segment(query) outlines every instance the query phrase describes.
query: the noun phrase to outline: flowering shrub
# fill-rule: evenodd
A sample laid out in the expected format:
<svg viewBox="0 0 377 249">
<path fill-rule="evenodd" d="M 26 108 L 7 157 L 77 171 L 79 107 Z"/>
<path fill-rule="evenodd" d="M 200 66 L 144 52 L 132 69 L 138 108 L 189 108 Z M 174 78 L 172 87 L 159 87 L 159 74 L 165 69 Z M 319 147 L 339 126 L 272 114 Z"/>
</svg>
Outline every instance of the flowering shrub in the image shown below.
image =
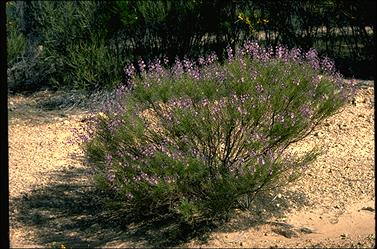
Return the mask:
<svg viewBox="0 0 377 249">
<path fill-rule="evenodd" d="M 157 214 L 165 212 L 172 212 L 180 216 L 187 223 L 218 220 L 228 216 L 241 202 L 245 196 L 252 196 L 280 179 L 288 180 L 314 159 L 317 151 L 313 150 L 298 158 L 284 153 L 287 147 L 308 135 L 313 128 L 344 104 L 350 93 L 350 87 L 345 85 L 340 75 L 336 73 L 332 61 L 327 58 L 319 58 L 314 48 L 305 54 L 298 49 L 289 50 L 283 47 L 263 49 L 256 42 L 248 42 L 234 52 L 229 47 L 227 61 L 221 65 L 214 54 L 194 61 L 177 59 L 171 69 L 164 67 L 167 62 L 153 61 L 147 65 L 139 60 L 138 75 L 133 65 L 126 67 L 125 71 L 129 79 L 129 87 L 122 86 L 115 91 L 114 97 L 86 128 L 86 133 L 81 135 L 88 163 L 93 169 L 93 176 L 98 186 L 112 193 L 113 198 L 127 208 L 144 213 Z"/>
</svg>

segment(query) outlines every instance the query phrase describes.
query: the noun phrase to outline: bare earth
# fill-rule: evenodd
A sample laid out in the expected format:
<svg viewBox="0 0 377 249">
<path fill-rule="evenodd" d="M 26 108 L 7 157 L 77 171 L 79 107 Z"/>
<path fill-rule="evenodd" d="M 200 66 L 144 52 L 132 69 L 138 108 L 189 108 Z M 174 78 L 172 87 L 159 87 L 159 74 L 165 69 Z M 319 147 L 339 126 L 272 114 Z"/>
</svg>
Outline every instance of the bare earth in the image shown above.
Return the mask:
<svg viewBox="0 0 377 249">
<path fill-rule="evenodd" d="M 298 153 L 315 145 L 320 146 L 325 152 L 304 174 L 300 179 L 283 189 L 260 196 L 258 202 L 251 207 L 251 212 L 239 212 L 230 222 L 206 234 L 205 238 L 189 238 L 181 243 L 171 244 L 180 247 L 267 247 L 344 247 L 373 248 L 375 244 L 375 221 L 374 100 L 374 91 L 373 82 L 364 82 L 364 86 L 359 85 L 356 97 L 335 115 L 327 120 L 307 138 L 291 149 Z M 156 224 L 152 227 L 146 224 L 122 224 L 116 214 L 110 214 L 96 204 L 95 191 L 87 177 L 87 169 L 83 166 L 80 148 L 76 145 L 68 145 L 67 141 L 72 137 L 71 128 L 80 126 L 87 113 L 83 108 L 60 108 L 56 102 L 52 103 L 53 95 L 48 92 L 42 92 L 29 97 L 9 96 L 9 164 L 11 243 L 11 248 L 30 247 L 51 247 L 63 244 L 68 248 L 85 247 L 138 247 L 162 245 L 173 235 L 166 224 Z"/>
</svg>

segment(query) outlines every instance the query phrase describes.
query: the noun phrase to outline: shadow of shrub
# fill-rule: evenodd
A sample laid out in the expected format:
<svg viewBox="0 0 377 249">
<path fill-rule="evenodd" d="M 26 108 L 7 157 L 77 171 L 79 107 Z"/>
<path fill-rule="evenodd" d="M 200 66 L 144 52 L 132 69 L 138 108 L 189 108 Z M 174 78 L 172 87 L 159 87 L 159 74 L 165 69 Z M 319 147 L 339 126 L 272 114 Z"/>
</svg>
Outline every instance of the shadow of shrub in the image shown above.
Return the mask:
<svg viewBox="0 0 377 249">
<path fill-rule="evenodd" d="M 191 240 L 196 240 L 200 243 L 206 243 L 213 231 L 220 229 L 227 232 L 245 230 L 263 224 L 268 223 L 270 218 L 283 215 L 289 208 L 288 200 L 280 199 L 280 207 L 272 206 L 274 194 L 263 193 L 256 197 L 249 210 L 240 212 L 230 221 L 219 224 L 200 224 L 195 227 L 190 226 L 179 221 L 177 217 L 171 214 L 158 217 L 141 217 L 121 208 L 116 212 L 108 206 L 110 202 L 106 203 L 109 197 L 97 190 L 86 181 L 82 181 L 86 171 L 81 169 L 52 172 L 53 181 L 50 185 L 35 189 L 21 196 L 10 200 L 10 215 L 11 223 L 14 228 L 20 226 L 32 229 L 36 243 L 44 245 L 52 245 L 57 242 L 73 248 L 100 247 L 117 244 L 140 247 L 151 246 L 179 246 Z M 305 205 L 305 197 L 295 193 L 293 198 L 300 199 L 297 203 Z"/>
</svg>

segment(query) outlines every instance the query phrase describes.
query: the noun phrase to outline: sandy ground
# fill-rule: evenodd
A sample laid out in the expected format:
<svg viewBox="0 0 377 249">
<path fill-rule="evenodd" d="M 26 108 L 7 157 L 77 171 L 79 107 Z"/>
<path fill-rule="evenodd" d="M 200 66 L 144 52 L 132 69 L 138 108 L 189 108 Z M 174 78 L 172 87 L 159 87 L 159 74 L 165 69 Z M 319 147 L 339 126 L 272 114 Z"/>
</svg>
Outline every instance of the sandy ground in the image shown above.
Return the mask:
<svg viewBox="0 0 377 249">
<path fill-rule="evenodd" d="M 9 96 L 9 151 L 11 247 L 57 247 L 63 244 L 69 248 L 86 247 L 135 247 L 167 245 L 182 247 L 331 247 L 375 247 L 375 221 L 374 100 L 374 91 L 373 82 L 364 82 L 363 86 L 358 87 L 357 94 L 340 112 L 327 120 L 308 137 L 291 149 L 299 152 L 315 145 L 320 146 L 325 152 L 304 174 L 300 179 L 287 187 L 261 196 L 250 208 L 250 212 L 239 212 L 231 221 L 200 237 L 188 237 L 185 241 L 168 244 L 175 237 L 173 223 L 133 224 L 126 224 L 116 215 L 101 207 L 96 197 L 96 193 L 87 177 L 87 170 L 81 162 L 82 154 L 78 146 L 66 144 L 72 135 L 70 129 L 81 125 L 87 113 L 83 108 L 61 108 L 56 102 L 48 104 L 53 98 L 52 93 L 44 92 L 29 97 L 17 96 Z"/>
</svg>

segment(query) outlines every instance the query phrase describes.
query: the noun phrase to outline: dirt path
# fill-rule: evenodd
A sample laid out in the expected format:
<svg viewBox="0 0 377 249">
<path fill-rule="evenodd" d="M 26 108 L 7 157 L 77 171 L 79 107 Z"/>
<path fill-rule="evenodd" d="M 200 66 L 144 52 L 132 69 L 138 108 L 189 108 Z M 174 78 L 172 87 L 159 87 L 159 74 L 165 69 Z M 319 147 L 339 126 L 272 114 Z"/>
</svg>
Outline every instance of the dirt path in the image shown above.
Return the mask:
<svg viewBox="0 0 377 249">
<path fill-rule="evenodd" d="M 175 246 L 193 247 L 374 247 L 375 230 L 374 141 L 374 87 L 360 87 L 354 100 L 334 116 L 329 119 L 310 136 L 298 146 L 292 149 L 299 152 L 315 145 L 320 146 L 326 151 L 299 180 L 287 188 L 260 197 L 249 213 L 241 212 L 227 224 L 220 227 L 200 238 L 189 238 Z M 117 214 L 108 212 L 98 204 L 95 191 L 86 177 L 86 170 L 80 160 L 81 152 L 77 145 L 68 145 L 67 141 L 71 136 L 70 128 L 79 126 L 86 114 L 84 110 L 74 109 L 45 108 L 41 103 L 51 98 L 51 94 L 46 93 L 28 98 L 17 96 L 10 97 L 9 145 L 10 149 L 9 159 L 10 189 L 11 247 L 49 247 L 63 243 L 67 247 L 121 247 L 162 245 L 175 236 L 169 226 L 174 228 L 174 224 L 125 224 Z"/>
</svg>

